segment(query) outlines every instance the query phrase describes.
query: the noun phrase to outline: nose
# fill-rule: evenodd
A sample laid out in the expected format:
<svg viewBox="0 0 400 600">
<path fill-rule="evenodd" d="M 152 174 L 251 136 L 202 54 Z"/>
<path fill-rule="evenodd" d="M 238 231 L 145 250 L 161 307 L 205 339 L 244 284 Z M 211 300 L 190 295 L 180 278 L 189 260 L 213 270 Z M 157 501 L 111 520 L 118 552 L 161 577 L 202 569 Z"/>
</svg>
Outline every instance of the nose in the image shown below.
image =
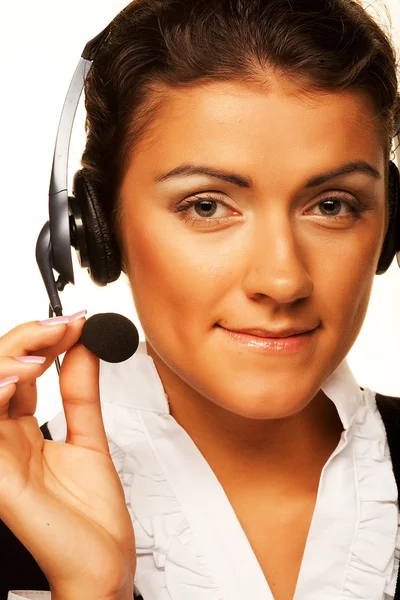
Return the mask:
<svg viewBox="0 0 400 600">
<path fill-rule="evenodd" d="M 246 293 L 249 297 L 256 298 L 267 296 L 278 304 L 289 304 L 310 296 L 314 288 L 313 282 L 307 270 L 305 263 L 304 249 L 296 238 L 296 231 L 288 216 L 275 218 L 270 218 L 258 223 L 256 229 L 253 233 L 248 254 L 247 268 L 243 283 Z"/>
</svg>

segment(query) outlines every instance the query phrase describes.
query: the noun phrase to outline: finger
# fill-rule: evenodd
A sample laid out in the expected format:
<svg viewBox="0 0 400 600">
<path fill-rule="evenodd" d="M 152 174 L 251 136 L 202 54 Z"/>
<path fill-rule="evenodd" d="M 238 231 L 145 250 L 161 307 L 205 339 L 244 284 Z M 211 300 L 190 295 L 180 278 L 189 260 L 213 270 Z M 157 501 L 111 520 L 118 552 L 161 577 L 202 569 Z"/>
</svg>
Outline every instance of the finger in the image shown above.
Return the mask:
<svg viewBox="0 0 400 600">
<path fill-rule="evenodd" d="M 14 357 L 0 356 L 0 381 L 14 375 L 19 377 L 19 382 L 26 382 L 39 376 L 43 372 L 45 360 L 45 357 L 34 356 L 32 357 Z"/>
<path fill-rule="evenodd" d="M 21 356 L 33 354 L 39 351 L 44 355 L 53 361 L 56 356 L 63 353 L 77 341 L 81 332 L 84 322 L 82 318 L 86 313 L 86 311 L 82 311 L 74 316 L 50 319 L 43 322 L 37 321 L 33 321 L 21 324 L 4 334 L 0 339 L 0 356 Z"/>
<path fill-rule="evenodd" d="M 11 375 L 17 376 L 18 384 L 15 388 L 12 396 L 9 400 L 8 414 L 9 418 L 15 418 L 18 416 L 32 416 L 36 409 L 36 379 L 44 372 L 44 367 L 45 357 L 33 356 L 35 357 L 22 357 L 18 358 L 10 357 L 0 357 L 0 380 L 6 379 Z M 30 393 L 21 394 L 22 386 L 26 386 L 25 389 Z M 19 401 L 16 394 L 17 389 L 20 394 Z M 29 362 L 22 362 L 27 360 Z"/>
<path fill-rule="evenodd" d="M 17 386 L 9 407 L 9 417 L 14 418 L 34 414 L 37 406 L 37 395 L 36 378 L 43 374 L 52 364 L 57 356 L 65 352 L 76 343 L 79 338 L 85 320 L 81 312 L 71 317 L 72 320 L 67 323 L 54 321 L 55 325 L 43 325 L 38 322 L 25 323 L 11 331 L 0 339 L 0 354 L 4 354 L 8 350 L 11 355 L 17 356 L 17 351 L 22 356 L 27 354 L 35 356 L 35 350 L 47 359 L 39 370 L 33 373 L 31 378 L 22 378 Z"/>
<path fill-rule="evenodd" d="M 67 427 L 67 442 L 82 447 L 109 454 L 109 449 L 101 412 L 99 384 L 99 359 L 79 343 L 69 350 L 64 358 L 60 374 L 60 387 Z"/>
<path fill-rule="evenodd" d="M 18 376 L 13 376 L 0 380 L 0 420 L 4 420 L 8 419 L 8 411 L 9 403 L 15 391 L 18 380 Z"/>
<path fill-rule="evenodd" d="M 20 324 L 0 337 L 0 356 L 21 356 L 33 353 L 36 351 L 54 346 L 58 344 L 67 331 L 67 324 L 70 318 L 65 316 L 63 320 L 54 321 L 54 325 L 43 325 L 38 321 L 32 321 Z"/>
</svg>

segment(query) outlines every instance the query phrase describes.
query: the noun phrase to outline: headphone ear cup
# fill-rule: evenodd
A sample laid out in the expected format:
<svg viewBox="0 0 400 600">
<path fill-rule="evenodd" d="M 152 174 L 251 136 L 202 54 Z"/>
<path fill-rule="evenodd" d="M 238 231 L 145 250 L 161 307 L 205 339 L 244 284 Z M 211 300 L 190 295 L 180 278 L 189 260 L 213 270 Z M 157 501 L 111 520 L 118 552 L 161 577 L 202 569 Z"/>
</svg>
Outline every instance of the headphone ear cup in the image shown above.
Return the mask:
<svg viewBox="0 0 400 600">
<path fill-rule="evenodd" d="M 389 221 L 387 230 L 377 268 L 376 274 L 382 274 L 388 269 L 392 262 L 395 255 L 397 254 L 397 260 L 400 267 L 400 178 L 399 171 L 396 165 L 392 161 L 389 163 L 388 190 Z"/>
<path fill-rule="evenodd" d="M 95 187 L 83 168 L 74 175 L 73 186 L 74 201 L 78 203 L 82 217 L 85 234 L 86 245 L 88 264 L 88 271 L 94 283 L 100 286 L 104 286 L 118 279 L 121 272 L 121 259 L 119 250 L 114 237 L 110 229 L 109 223 L 97 194 Z"/>
</svg>

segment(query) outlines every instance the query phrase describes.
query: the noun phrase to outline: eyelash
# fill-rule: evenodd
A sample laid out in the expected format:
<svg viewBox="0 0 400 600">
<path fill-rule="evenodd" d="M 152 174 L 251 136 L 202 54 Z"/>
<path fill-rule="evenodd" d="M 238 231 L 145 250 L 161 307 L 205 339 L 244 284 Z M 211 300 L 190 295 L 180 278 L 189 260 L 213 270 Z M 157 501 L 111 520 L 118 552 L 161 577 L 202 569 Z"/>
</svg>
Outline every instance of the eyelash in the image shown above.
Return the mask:
<svg viewBox="0 0 400 600">
<path fill-rule="evenodd" d="M 201 221 L 202 223 L 206 223 L 211 222 L 217 224 L 222 220 L 230 217 L 215 218 L 211 217 L 192 217 L 187 214 L 189 209 L 193 206 L 203 201 L 209 201 L 214 202 L 227 208 L 231 208 L 228 204 L 221 200 L 210 195 L 203 196 L 195 196 L 193 200 L 187 200 L 175 207 L 174 211 L 182 214 L 182 218 L 185 222 L 194 223 Z"/>
<path fill-rule="evenodd" d="M 232 209 L 228 204 L 221 200 L 210 195 L 203 196 L 195 196 L 193 200 L 188 200 L 180 204 L 174 208 L 174 212 L 181 213 L 183 221 L 191 223 L 208 223 L 219 224 L 221 220 L 229 219 L 231 217 L 223 217 L 219 218 L 209 217 L 193 217 L 188 214 L 190 208 L 203 201 L 210 201 L 226 207 Z M 352 214 L 355 219 L 359 218 L 362 213 L 368 210 L 367 206 L 360 204 L 360 202 L 352 201 L 348 198 L 346 198 L 332 194 L 319 201 L 314 207 L 330 200 L 335 200 L 347 204 Z M 348 216 L 348 212 L 346 215 L 320 215 L 331 220 L 342 220 Z"/>
</svg>

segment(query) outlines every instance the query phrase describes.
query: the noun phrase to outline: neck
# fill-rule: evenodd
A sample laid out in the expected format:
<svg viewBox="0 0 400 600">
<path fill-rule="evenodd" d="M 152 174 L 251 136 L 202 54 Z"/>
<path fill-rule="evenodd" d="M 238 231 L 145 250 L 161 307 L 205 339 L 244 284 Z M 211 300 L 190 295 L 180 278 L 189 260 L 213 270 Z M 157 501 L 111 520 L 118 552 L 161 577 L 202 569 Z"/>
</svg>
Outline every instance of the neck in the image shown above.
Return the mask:
<svg viewBox="0 0 400 600">
<path fill-rule="evenodd" d="M 245 484 L 247 489 L 253 485 L 258 487 L 264 485 L 269 490 L 274 490 L 274 494 L 301 493 L 316 492 L 322 468 L 338 444 L 343 427 L 336 408 L 332 401 L 320 390 L 302 411 L 292 416 L 280 419 L 259 420 L 249 419 L 226 410 L 215 404 L 187 386 L 180 378 L 173 376 L 167 367 L 148 349 L 154 360 L 168 397 L 171 414 L 192 439 L 225 489 L 230 488 L 239 488 Z"/>
</svg>

